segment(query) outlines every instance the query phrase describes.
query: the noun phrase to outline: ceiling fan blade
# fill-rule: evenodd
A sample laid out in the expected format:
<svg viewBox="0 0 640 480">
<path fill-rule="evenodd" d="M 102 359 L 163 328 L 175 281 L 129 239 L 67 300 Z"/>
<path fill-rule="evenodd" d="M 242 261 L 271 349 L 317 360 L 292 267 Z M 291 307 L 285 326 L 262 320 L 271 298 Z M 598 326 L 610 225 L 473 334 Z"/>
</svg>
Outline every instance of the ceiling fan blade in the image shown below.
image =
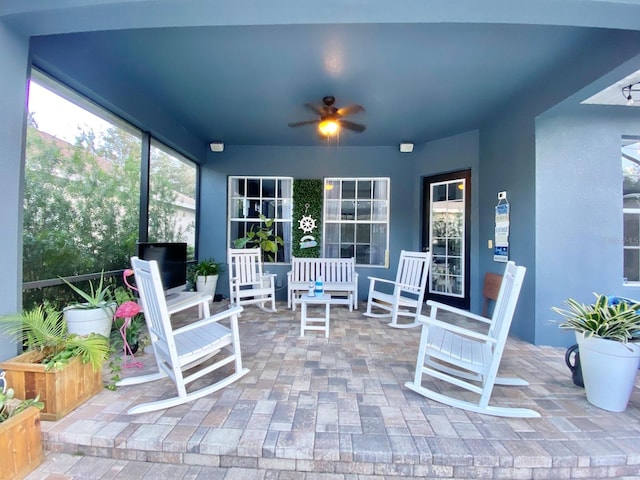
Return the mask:
<svg viewBox="0 0 640 480">
<path fill-rule="evenodd" d="M 324 107 L 319 107 L 310 103 L 305 103 L 305 107 L 313 112 L 319 116 L 324 115 L 325 111 L 324 112 Z"/>
<path fill-rule="evenodd" d="M 320 122 L 319 118 L 315 120 L 311 120 L 296 122 L 292 122 L 287 125 L 290 127 L 296 127 L 305 125 L 316 124 Z"/>
<path fill-rule="evenodd" d="M 349 121 L 342 119 L 338 119 L 339 124 L 344 128 L 361 133 L 361 132 L 365 131 L 366 127 L 365 125 Z"/>
<path fill-rule="evenodd" d="M 340 108 L 336 111 L 339 116 L 346 116 L 355 114 L 361 112 L 365 110 L 361 105 L 359 105 L 353 104 L 355 105 L 350 105 Z"/>
</svg>

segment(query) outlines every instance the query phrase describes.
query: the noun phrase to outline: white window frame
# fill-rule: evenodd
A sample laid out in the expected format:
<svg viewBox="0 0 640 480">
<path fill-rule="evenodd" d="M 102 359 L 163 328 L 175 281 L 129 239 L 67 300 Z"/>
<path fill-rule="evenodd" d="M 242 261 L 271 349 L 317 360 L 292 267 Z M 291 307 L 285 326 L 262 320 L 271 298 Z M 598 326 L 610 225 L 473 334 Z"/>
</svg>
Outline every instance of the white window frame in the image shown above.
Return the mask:
<svg viewBox="0 0 640 480">
<path fill-rule="evenodd" d="M 329 240 L 327 229 L 329 225 L 354 224 L 354 241 L 345 242 L 345 245 L 354 246 L 353 255 L 357 265 L 369 267 L 388 268 L 389 250 L 390 208 L 390 177 L 326 177 L 324 181 L 323 230 L 323 257 L 338 257 L 342 251 L 343 242 L 339 238 L 337 243 Z M 376 263 L 358 263 L 357 247 L 369 245 L 369 249 L 374 243 L 372 230 L 368 242 L 359 242 L 357 236 L 357 226 L 362 224 L 375 225 L 384 225 L 386 230 L 384 237 L 384 245 L 380 245 L 382 254 L 377 256 L 381 259 Z M 357 202 L 354 211 L 358 212 L 357 201 L 371 202 L 371 219 L 358 219 L 356 214 L 353 219 L 342 218 L 342 201 L 352 201 Z M 357 182 L 385 182 L 384 197 L 377 197 L 372 187 L 370 198 L 358 197 Z M 346 182 L 356 182 L 355 194 L 356 198 L 350 198 L 344 199 L 342 185 Z M 339 211 L 332 213 L 329 202 L 337 202 L 340 206 Z M 373 219 L 375 211 L 383 211 L 382 218 Z M 377 202 L 382 208 L 377 209 L 374 207 Z"/>
<path fill-rule="evenodd" d="M 625 254 L 627 251 L 640 250 L 640 243 L 637 239 L 628 238 L 625 231 L 626 217 L 629 215 L 635 215 L 640 223 L 640 194 L 633 192 L 628 192 L 625 195 L 625 178 L 630 177 L 634 177 L 638 178 L 638 174 L 629 171 L 625 171 L 625 160 L 630 164 L 637 163 L 640 156 L 640 137 L 623 135 L 622 138 L 622 175 L 623 197 L 622 202 L 623 206 L 622 210 L 623 214 L 622 246 L 623 246 L 623 270 L 622 274 L 624 286 L 636 286 L 640 285 L 640 265 L 637 266 L 639 273 L 638 278 L 630 279 L 625 275 L 626 271 Z M 638 206 L 629 206 L 625 207 L 625 201 L 630 198 L 635 198 Z"/>
<path fill-rule="evenodd" d="M 234 248 L 233 241 L 237 238 L 231 238 L 234 223 L 254 223 L 260 220 L 254 216 L 249 216 L 248 208 L 250 204 L 259 205 L 271 201 L 275 203 L 274 216 L 265 215 L 280 225 L 284 242 L 283 250 L 284 254 L 284 261 L 275 263 L 290 263 L 291 255 L 292 198 L 293 190 L 293 177 L 271 176 L 257 176 L 237 175 L 228 177 L 228 217 L 227 240 L 228 248 Z M 288 195 L 277 196 L 277 189 L 273 197 L 262 196 L 263 190 L 262 181 L 289 182 Z M 250 180 L 260 180 L 260 196 L 247 196 L 246 182 Z M 245 181 L 245 190 L 244 194 L 234 191 L 234 183 L 241 180 Z M 235 207 L 238 202 L 243 202 L 242 216 L 235 215 L 237 211 Z M 261 208 L 255 213 L 263 213 Z M 282 208 L 276 207 L 279 202 Z M 282 215 L 278 216 L 279 210 Z"/>
</svg>

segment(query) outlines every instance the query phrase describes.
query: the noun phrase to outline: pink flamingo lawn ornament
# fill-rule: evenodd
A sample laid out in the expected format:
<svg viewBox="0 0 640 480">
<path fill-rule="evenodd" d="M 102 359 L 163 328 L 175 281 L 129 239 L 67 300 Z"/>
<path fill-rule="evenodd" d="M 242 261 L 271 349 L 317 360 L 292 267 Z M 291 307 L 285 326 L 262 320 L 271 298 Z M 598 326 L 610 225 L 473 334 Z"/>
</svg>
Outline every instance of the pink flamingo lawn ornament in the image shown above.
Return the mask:
<svg viewBox="0 0 640 480">
<path fill-rule="evenodd" d="M 114 318 L 123 318 L 124 320 L 122 325 L 119 331 L 122 337 L 124 346 L 124 367 L 129 368 L 133 367 L 138 368 L 143 368 L 143 363 L 136 360 L 131 348 L 126 339 L 126 330 L 129 326 L 133 317 L 142 311 L 141 307 L 135 301 L 126 301 L 119 306 L 114 314 Z M 138 289 L 128 283 L 127 278 L 133 274 L 133 270 L 127 268 L 123 273 L 124 282 L 131 290 L 136 290 Z M 130 355 L 133 360 L 131 362 L 127 362 L 127 356 Z"/>
</svg>

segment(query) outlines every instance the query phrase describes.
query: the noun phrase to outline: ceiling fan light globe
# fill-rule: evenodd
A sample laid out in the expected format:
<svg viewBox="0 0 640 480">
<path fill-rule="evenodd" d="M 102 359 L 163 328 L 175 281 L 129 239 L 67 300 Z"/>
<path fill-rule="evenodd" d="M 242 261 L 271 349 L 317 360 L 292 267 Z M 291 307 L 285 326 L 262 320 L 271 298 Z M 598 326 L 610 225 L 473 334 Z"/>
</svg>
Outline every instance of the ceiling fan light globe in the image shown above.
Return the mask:
<svg viewBox="0 0 640 480">
<path fill-rule="evenodd" d="M 330 136 L 336 134 L 339 128 L 338 123 L 334 120 L 330 119 L 321 121 L 318 127 L 318 129 L 321 135 L 326 136 Z"/>
</svg>

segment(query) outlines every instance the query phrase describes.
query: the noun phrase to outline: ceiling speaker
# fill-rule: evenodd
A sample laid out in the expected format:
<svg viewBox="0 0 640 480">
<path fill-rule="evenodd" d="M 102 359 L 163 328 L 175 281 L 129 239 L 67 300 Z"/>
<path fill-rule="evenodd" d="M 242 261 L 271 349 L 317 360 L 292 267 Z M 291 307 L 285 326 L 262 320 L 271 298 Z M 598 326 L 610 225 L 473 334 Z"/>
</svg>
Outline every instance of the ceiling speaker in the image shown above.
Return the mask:
<svg viewBox="0 0 640 480">
<path fill-rule="evenodd" d="M 223 152 L 224 148 L 224 143 L 222 142 L 214 142 L 210 143 L 210 148 L 212 152 Z"/>
<path fill-rule="evenodd" d="M 414 145 L 413 143 L 400 143 L 400 152 L 406 153 L 410 153 L 413 151 Z"/>
</svg>

